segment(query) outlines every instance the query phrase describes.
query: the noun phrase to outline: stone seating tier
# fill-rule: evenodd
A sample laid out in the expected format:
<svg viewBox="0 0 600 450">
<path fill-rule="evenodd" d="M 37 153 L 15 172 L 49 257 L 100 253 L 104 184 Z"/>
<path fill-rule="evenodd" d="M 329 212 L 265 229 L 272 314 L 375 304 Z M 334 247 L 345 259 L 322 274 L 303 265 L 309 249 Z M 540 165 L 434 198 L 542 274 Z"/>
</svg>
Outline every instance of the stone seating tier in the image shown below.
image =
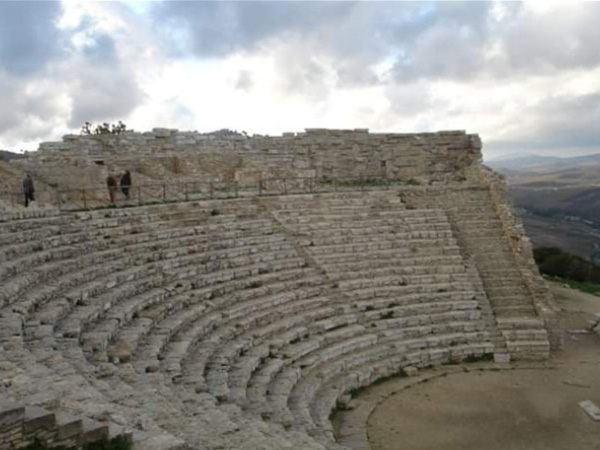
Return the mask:
<svg viewBox="0 0 600 450">
<path fill-rule="evenodd" d="M 162 319 L 169 315 L 180 313 L 185 317 L 191 315 L 192 309 L 183 310 L 191 307 L 197 302 L 210 300 L 214 304 L 219 296 L 228 294 L 233 299 L 252 298 L 247 294 L 264 295 L 268 292 L 276 293 L 302 286 L 310 286 L 313 280 L 307 270 L 302 268 L 287 269 L 235 280 L 215 286 L 195 288 L 191 288 L 194 284 L 180 280 L 162 288 L 151 290 L 130 298 L 108 311 L 106 315 L 106 319 L 83 335 L 84 346 L 98 358 L 98 352 L 106 351 L 109 340 L 119 341 L 118 334 L 130 336 L 127 340 L 133 348 L 148 330 L 148 319 Z M 240 295 L 239 291 L 244 292 L 244 297 Z M 189 283 L 190 290 L 186 288 Z"/>
<path fill-rule="evenodd" d="M 427 206 L 406 208 L 397 190 L 205 201 L 86 212 L 0 223 L 0 341 L 18 366 L 43 375 L 44 400 L 60 389 L 62 399 L 81 415 L 94 417 L 100 404 L 130 428 L 139 423 L 161 449 L 181 444 L 170 432 L 185 438 L 188 445 L 212 448 L 232 438 L 231 429 L 239 429 L 238 447 L 261 448 L 261 439 L 270 439 L 280 448 L 300 445 L 304 448 L 336 448 L 328 418 L 339 397 L 409 366 L 426 367 L 499 352 L 499 338 L 510 353 L 534 359 L 548 352 L 547 332 L 533 310 L 526 310 L 526 290 L 516 281 L 517 273 L 502 269 L 476 253 L 477 267 L 466 261 L 462 252 L 464 233 L 443 208 Z M 494 254 L 499 262 L 511 258 L 510 249 L 501 243 L 496 225 L 476 230 L 475 223 L 487 220 L 477 194 L 463 212 L 473 230 L 472 246 Z M 31 384 L 20 397 L 39 395 Z M 77 383 L 76 391 L 62 390 L 66 383 Z M 497 328 L 489 305 L 499 312 Z M 197 421 L 214 424 L 199 431 Z M 261 438 L 249 431 L 264 427 Z"/>
<path fill-rule="evenodd" d="M 146 261 L 158 260 L 170 254 L 172 257 L 179 247 L 185 251 L 190 248 L 189 243 L 206 241 L 208 246 L 209 238 L 196 235 L 191 236 L 190 238 L 179 241 L 177 239 L 171 240 L 166 235 L 163 239 L 153 238 L 152 234 L 142 238 L 130 239 L 145 241 L 140 245 L 131 247 L 126 245 L 108 252 L 99 254 L 100 258 L 106 258 L 106 264 L 112 264 L 114 260 L 110 260 L 110 256 L 121 256 L 121 261 L 126 257 L 130 258 L 129 265 L 135 265 L 138 260 Z M 5 298 L 10 297 L 10 293 L 16 294 L 23 285 L 26 287 L 35 281 L 35 278 L 42 278 L 46 269 L 49 273 L 49 277 L 56 280 L 60 272 L 69 272 L 72 268 L 67 267 L 64 271 L 60 269 L 65 265 L 71 263 L 75 263 L 80 268 L 85 259 L 90 257 L 90 252 L 93 248 L 95 242 L 91 241 L 88 246 L 82 247 L 81 252 L 85 255 L 73 260 L 61 261 L 61 260 L 38 267 L 33 274 L 24 274 L 19 277 L 16 282 L 11 280 L 7 284 L 7 289 L 3 293 Z M 230 237 L 230 240 L 225 242 L 244 244 L 244 239 L 238 240 L 224 233 L 225 238 Z M 105 249 L 111 243 L 105 240 L 100 240 L 101 249 Z M 169 252 L 161 252 L 160 243 L 166 248 L 170 248 Z M 260 223 L 258 229 L 261 234 L 265 223 Z M 252 237 L 250 230 L 245 230 L 248 234 L 247 239 Z M 55 270 L 53 273 L 49 269 Z M 96 263 L 95 258 L 92 262 Z"/>
</svg>

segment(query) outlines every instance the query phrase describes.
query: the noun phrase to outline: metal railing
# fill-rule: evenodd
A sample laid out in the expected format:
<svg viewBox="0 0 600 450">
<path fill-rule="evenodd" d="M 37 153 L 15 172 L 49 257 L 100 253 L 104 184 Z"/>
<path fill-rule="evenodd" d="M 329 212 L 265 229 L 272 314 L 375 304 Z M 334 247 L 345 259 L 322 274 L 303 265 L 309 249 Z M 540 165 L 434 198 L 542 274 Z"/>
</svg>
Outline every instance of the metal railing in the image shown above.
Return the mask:
<svg viewBox="0 0 600 450">
<path fill-rule="evenodd" d="M 0 191 L 0 210 L 6 207 L 10 208 L 23 207 L 25 199 L 24 193 L 19 191 Z M 57 199 L 56 191 L 48 189 L 36 191 L 34 195 L 34 204 L 39 206 L 41 205 L 54 207 L 58 204 Z"/>
<path fill-rule="evenodd" d="M 109 187 L 84 187 L 76 189 L 59 189 L 45 193 L 44 199 L 39 202 L 66 211 L 135 206 L 174 202 L 253 197 L 333 192 L 389 189 L 393 186 L 404 185 L 415 185 L 415 181 L 398 179 L 355 177 L 317 178 L 311 177 L 281 177 L 279 178 L 263 178 L 253 182 L 225 181 L 195 181 L 150 183 L 131 186 L 127 196 L 120 187 L 114 191 L 114 201 L 111 202 Z M 0 193 L 0 199 L 10 198 L 11 203 L 23 205 L 23 193 Z"/>
</svg>

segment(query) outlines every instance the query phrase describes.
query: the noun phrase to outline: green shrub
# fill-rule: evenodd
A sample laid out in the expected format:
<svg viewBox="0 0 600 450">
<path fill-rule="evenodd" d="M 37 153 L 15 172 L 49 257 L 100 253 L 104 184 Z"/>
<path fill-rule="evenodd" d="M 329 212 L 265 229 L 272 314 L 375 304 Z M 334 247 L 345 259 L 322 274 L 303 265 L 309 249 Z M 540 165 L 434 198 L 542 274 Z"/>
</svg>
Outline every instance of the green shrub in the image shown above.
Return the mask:
<svg viewBox="0 0 600 450">
<path fill-rule="evenodd" d="M 109 440 L 105 439 L 98 441 L 89 443 L 79 447 L 60 447 L 62 446 L 49 447 L 45 445 L 37 439 L 25 447 L 21 450 L 131 450 L 132 446 L 131 442 L 127 437 L 120 435 Z"/>
<path fill-rule="evenodd" d="M 541 247 L 543 248 L 538 248 L 534 250 L 534 259 L 538 265 L 545 261 L 549 257 L 563 254 L 562 250 L 556 247 Z"/>
<path fill-rule="evenodd" d="M 471 354 L 464 358 L 463 362 L 468 363 L 485 362 L 489 361 L 493 361 L 494 357 L 493 353 L 484 353 L 480 355 L 475 355 Z"/>
<path fill-rule="evenodd" d="M 539 248 L 534 250 L 534 258 L 542 274 L 562 279 L 566 281 L 573 281 L 583 283 L 600 283 L 600 267 L 578 256 L 567 253 L 558 248 L 550 247 L 546 248 Z"/>
<path fill-rule="evenodd" d="M 600 280 L 600 268 L 580 257 L 566 253 L 557 248 L 541 248 L 534 251 L 534 257 L 542 273 L 547 275 L 584 282 L 587 281 Z"/>
<path fill-rule="evenodd" d="M 542 262 L 539 265 L 540 271 L 545 274 L 552 276 L 558 276 L 566 278 L 570 278 L 571 268 L 572 262 L 568 255 L 560 254 L 556 255 L 552 255 L 548 257 Z"/>
</svg>

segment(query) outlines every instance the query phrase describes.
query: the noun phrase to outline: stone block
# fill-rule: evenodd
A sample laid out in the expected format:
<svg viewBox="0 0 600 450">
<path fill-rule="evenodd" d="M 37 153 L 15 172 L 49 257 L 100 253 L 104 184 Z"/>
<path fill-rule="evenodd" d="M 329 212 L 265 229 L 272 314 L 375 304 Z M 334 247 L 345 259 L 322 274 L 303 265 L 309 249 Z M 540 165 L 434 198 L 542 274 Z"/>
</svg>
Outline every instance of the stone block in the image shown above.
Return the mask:
<svg viewBox="0 0 600 450">
<path fill-rule="evenodd" d="M 109 429 L 108 425 L 102 424 L 89 419 L 82 419 L 82 426 L 78 441 L 80 445 L 82 444 L 99 441 L 99 440 L 108 439 L 109 435 Z"/>
<path fill-rule="evenodd" d="M 56 424 L 56 419 L 54 414 L 42 408 L 33 406 L 26 407 L 23 425 L 23 434 L 30 434 L 40 430 L 49 430 L 54 428 Z"/>
<path fill-rule="evenodd" d="M 160 138 L 165 138 L 169 137 L 173 134 L 173 130 L 165 128 L 153 128 L 152 132 L 155 137 Z"/>
<path fill-rule="evenodd" d="M 64 440 L 75 437 L 81 433 L 82 429 L 82 420 L 73 417 L 66 414 L 57 414 L 56 420 L 57 420 L 56 427 L 57 425 L 57 440 Z"/>
<path fill-rule="evenodd" d="M 595 421 L 600 421 L 600 408 L 597 407 L 592 401 L 588 400 L 580 402 L 579 401 L 579 406 Z"/>
<path fill-rule="evenodd" d="M 133 437 L 134 441 L 134 446 L 135 450 L 181 450 L 187 447 L 184 441 L 173 436 L 169 435 L 164 435 L 146 436 L 140 439 L 135 433 Z"/>
<path fill-rule="evenodd" d="M 25 415 L 25 406 L 16 406 L 3 408 L 0 412 L 0 431 L 9 428 L 14 425 L 20 423 L 24 419 Z"/>
</svg>

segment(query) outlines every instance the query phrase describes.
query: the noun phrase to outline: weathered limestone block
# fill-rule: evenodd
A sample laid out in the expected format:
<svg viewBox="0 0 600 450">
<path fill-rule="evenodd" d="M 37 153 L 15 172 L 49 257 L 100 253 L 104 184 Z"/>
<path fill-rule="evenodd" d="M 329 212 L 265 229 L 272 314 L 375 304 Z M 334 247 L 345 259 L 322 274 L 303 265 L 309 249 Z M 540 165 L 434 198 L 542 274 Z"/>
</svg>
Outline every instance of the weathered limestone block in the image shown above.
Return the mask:
<svg viewBox="0 0 600 450">
<path fill-rule="evenodd" d="M 166 128 L 154 128 L 152 131 L 153 135 L 158 138 L 166 138 L 171 136 L 176 133 L 176 130 L 174 130 Z"/>
</svg>

